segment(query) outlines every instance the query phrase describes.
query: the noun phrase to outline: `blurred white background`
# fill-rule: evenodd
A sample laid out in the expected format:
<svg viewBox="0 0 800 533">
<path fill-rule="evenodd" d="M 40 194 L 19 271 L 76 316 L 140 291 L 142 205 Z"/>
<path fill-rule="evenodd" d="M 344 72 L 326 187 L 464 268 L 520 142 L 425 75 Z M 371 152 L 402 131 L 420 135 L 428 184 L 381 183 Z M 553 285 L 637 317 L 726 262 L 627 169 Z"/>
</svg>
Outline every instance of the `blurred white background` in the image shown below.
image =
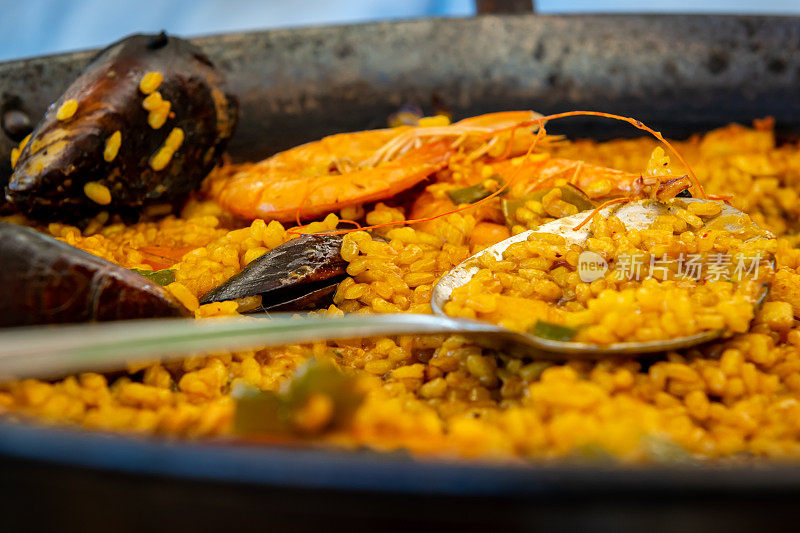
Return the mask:
<svg viewBox="0 0 800 533">
<path fill-rule="evenodd" d="M 474 0 L 166 0 L 0 0 L 0 60 L 103 46 L 129 33 L 165 30 L 185 36 L 245 30 L 436 16 L 469 16 L 475 13 Z M 800 0 L 660 0 L 656 3 L 639 0 L 536 0 L 536 10 L 541 13 L 656 12 L 800 14 Z"/>
</svg>

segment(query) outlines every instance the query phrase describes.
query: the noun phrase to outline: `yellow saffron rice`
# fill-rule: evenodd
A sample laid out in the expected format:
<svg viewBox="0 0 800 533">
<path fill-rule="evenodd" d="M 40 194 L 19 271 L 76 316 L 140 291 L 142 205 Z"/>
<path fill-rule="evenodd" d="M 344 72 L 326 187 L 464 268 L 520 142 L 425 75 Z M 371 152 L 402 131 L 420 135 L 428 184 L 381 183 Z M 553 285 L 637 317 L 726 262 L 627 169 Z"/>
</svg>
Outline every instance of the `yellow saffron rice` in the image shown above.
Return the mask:
<svg viewBox="0 0 800 533">
<path fill-rule="evenodd" d="M 731 203 L 778 237 L 765 243 L 776 262 L 770 297 L 757 312 L 734 283 L 696 288 L 673 286 L 668 309 L 676 324 L 644 312 L 637 330 L 657 336 L 726 325 L 732 335 L 709 345 L 648 361 L 624 360 L 552 362 L 523 360 L 477 346 L 456 335 L 375 338 L 190 357 L 178 363 L 143 365 L 114 380 L 92 372 L 54 381 L 26 380 L 0 385 L 0 413 L 32 417 L 40 421 L 77 424 L 87 429 L 194 438 L 231 435 L 235 404 L 230 391 L 239 384 L 275 391 L 308 358 L 326 359 L 356 375 L 368 393 L 348 426 L 318 438 L 338 446 L 366 446 L 381 450 L 404 448 L 416 453 L 498 459 L 522 458 L 545 460 L 600 449 L 624 461 L 652 460 L 650 442 L 666 440 L 687 453 L 706 459 L 742 455 L 777 458 L 800 458 L 800 270 L 800 251 L 797 247 L 800 216 L 800 149 L 792 144 L 778 146 L 770 129 L 729 126 L 678 144 L 709 193 L 732 195 Z M 201 317 L 238 314 L 242 301 L 196 306 L 197 299 L 261 255 L 296 236 L 279 223 L 256 220 L 248 225 L 236 224 L 214 204 L 193 199 L 180 214 L 129 225 L 101 221 L 85 231 L 59 223 L 40 228 L 70 244 L 130 268 L 153 268 L 154 247 L 182 251 L 171 267 L 177 280 L 168 289 Z M 485 229 L 504 225 L 497 208 L 468 210 L 416 226 L 395 226 L 374 231 L 384 239 L 375 241 L 365 231 L 345 235 L 342 248 L 348 275 L 338 288 L 328 314 L 405 312 L 428 313 L 432 288 L 441 275 L 492 241 L 474 237 Z M 586 336 L 603 343 L 601 323 L 612 338 L 624 338 L 625 306 L 648 309 L 648 280 L 637 281 L 610 293 L 578 281 L 570 267 L 557 272 L 548 261 L 527 264 L 538 273 L 525 272 L 521 261 L 535 259 L 523 249 L 505 274 L 523 279 L 504 285 L 502 269 L 487 263 L 483 283 L 493 284 L 492 297 L 520 298 L 530 289 L 549 309 L 567 293 L 577 307 L 558 309 L 579 316 Z M 637 173 L 648 166 L 656 143 L 643 139 L 596 143 L 589 140 L 548 144 L 550 155 Z M 423 195 L 430 204 L 446 200 L 447 190 L 492 177 L 491 164 L 453 163 Z M 557 193 L 511 212 L 517 232 L 571 211 Z M 372 224 L 409 218 L 411 206 L 378 204 L 367 208 L 366 222 Z M 455 314 L 491 315 L 493 302 L 470 301 L 467 288 Z M 613 221 L 594 220 L 598 248 L 619 242 Z M 315 427 L 327 411 L 318 401 L 302 411 L 307 427 Z M 670 247 L 690 238 L 674 226 L 655 228 Z M 307 228 L 308 232 L 335 228 L 339 219 L 333 214 Z M 745 245 L 729 236 L 717 235 L 715 241 L 729 251 Z M 608 184 L 595 183 L 586 194 L 601 196 Z M 709 312 L 697 313 L 693 325 L 684 315 L 699 305 Z M 688 230 L 698 241 L 703 239 L 700 227 Z M 695 207 L 694 217 L 714 216 Z"/>
</svg>

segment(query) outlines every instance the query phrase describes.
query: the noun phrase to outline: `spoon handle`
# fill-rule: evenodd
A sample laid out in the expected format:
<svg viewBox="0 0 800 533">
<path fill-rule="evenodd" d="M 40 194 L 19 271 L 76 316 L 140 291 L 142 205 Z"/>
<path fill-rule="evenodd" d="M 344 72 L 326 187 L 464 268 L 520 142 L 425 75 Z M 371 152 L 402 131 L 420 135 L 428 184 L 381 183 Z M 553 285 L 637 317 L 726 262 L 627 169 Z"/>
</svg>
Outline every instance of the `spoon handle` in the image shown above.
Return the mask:
<svg viewBox="0 0 800 533">
<path fill-rule="evenodd" d="M 286 313 L 272 314 L 269 318 L 196 320 L 192 319 L 162 319 L 52 326 L 38 326 L 0 330 L 0 381 L 37 377 L 56 377 L 78 372 L 119 370 L 130 364 L 165 359 L 179 359 L 187 356 L 224 351 L 271 347 L 288 344 L 327 340 L 389 335 L 449 333 L 503 335 L 506 331 L 489 324 L 440 316 L 418 314 L 348 315 L 342 317 L 302 316 Z"/>
</svg>

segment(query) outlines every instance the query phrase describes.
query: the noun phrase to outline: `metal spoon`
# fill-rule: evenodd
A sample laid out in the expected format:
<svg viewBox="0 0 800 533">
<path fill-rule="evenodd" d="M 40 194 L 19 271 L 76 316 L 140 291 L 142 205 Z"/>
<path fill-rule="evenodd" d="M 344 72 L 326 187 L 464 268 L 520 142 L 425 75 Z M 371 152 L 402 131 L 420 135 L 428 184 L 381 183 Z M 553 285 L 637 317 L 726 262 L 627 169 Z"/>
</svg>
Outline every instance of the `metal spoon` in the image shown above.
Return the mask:
<svg viewBox="0 0 800 533">
<path fill-rule="evenodd" d="M 711 331 L 688 337 L 644 343 L 621 343 L 602 346 L 580 343 L 555 341 L 509 330 L 489 323 L 443 316 L 442 309 L 453 289 L 469 280 L 477 270 L 475 261 L 477 254 L 450 271 L 434 288 L 432 304 L 435 315 L 409 314 L 351 314 L 341 317 L 311 316 L 299 317 L 293 314 L 273 314 L 268 318 L 230 320 L 158 319 L 102 323 L 8 328 L 0 331 L 0 381 L 34 377 L 51 378 L 79 372 L 119 370 L 130 364 L 163 359 L 179 359 L 191 355 L 275 346 L 324 340 L 410 334 L 462 334 L 481 345 L 501 350 L 510 355 L 551 359 L 578 358 L 596 358 L 615 355 L 634 355 L 686 348 L 718 338 L 723 332 Z M 617 208 L 615 213 L 629 229 L 647 227 L 657 215 L 666 213 L 670 208 L 653 202 L 636 202 Z M 543 225 L 536 231 L 560 234 L 577 243 L 584 243 L 589 230 L 575 232 L 571 229 L 585 217 L 586 212 Z M 511 243 L 527 239 L 528 231 L 481 251 L 499 256 Z M 754 238 L 767 238 L 772 236 L 753 225 Z M 725 206 L 720 216 L 742 214 L 738 210 Z M 608 217 L 610 208 L 600 212 Z M 767 287 L 759 300 L 766 298 Z"/>
<path fill-rule="evenodd" d="M 478 258 L 485 254 L 490 254 L 499 260 L 511 244 L 527 240 L 531 233 L 548 233 L 562 236 L 568 243 L 584 246 L 591 235 L 590 225 L 586 224 L 578 231 L 573 230 L 591 213 L 586 211 L 574 215 L 561 218 L 542 225 L 535 230 L 530 230 L 513 236 L 485 249 L 460 263 L 439 280 L 433 291 L 431 306 L 436 315 L 444 315 L 443 306 L 449 300 L 454 289 L 465 284 L 480 270 Z M 627 342 L 599 345 L 586 343 L 557 341 L 518 332 L 517 344 L 526 346 L 530 351 L 548 354 L 551 358 L 557 356 L 600 358 L 605 356 L 643 354 L 686 348 L 708 342 L 721 336 L 725 330 L 712 330 L 690 336 L 645 342 Z M 658 216 L 671 214 L 691 202 L 708 202 L 708 200 L 689 198 L 681 198 L 665 203 L 649 200 L 641 200 L 609 206 L 599 212 L 604 219 L 613 214 L 618 217 L 628 230 L 641 230 L 650 227 Z M 705 221 L 707 226 L 717 224 L 732 232 L 741 232 L 753 239 L 775 238 L 771 233 L 750 222 L 742 226 L 742 220 L 749 220 L 744 212 L 717 201 L 723 207 L 720 214 Z M 759 307 L 765 299 L 770 288 L 765 285 L 757 301 Z"/>
<path fill-rule="evenodd" d="M 120 370 L 131 364 L 162 360 L 171 360 L 223 351 L 254 349 L 325 340 L 408 334 L 462 334 L 481 345 L 502 350 L 516 356 L 552 356 L 551 341 L 536 338 L 483 322 L 432 315 L 414 314 L 349 314 L 342 317 L 310 316 L 301 317 L 288 313 L 278 313 L 266 318 L 234 319 L 159 319 L 83 324 L 7 328 L 0 331 L 0 382 L 28 378 L 54 378 L 79 372 Z"/>
</svg>

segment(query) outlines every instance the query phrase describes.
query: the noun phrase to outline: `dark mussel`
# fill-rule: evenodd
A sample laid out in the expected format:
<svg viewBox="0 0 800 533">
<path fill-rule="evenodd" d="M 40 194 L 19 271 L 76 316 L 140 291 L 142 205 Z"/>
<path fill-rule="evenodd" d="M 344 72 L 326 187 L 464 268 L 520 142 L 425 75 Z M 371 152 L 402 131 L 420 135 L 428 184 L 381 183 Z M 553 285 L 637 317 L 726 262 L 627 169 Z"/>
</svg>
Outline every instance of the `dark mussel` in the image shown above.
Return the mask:
<svg viewBox="0 0 800 533">
<path fill-rule="evenodd" d="M 16 326 L 37 324 L 116 320 L 139 318 L 187 316 L 188 312 L 166 289 L 131 271 L 29 228 L 0 222 L 0 283 L 5 290 L 0 302 L 0 326 Z"/>
<path fill-rule="evenodd" d="M 103 210 L 132 210 L 148 203 L 173 201 L 193 190 L 216 164 L 234 130 L 238 114 L 237 100 L 226 92 L 223 77 L 198 47 L 182 39 L 162 34 L 130 36 L 104 49 L 50 108 L 30 136 L 12 156 L 16 161 L 6 192 L 6 199 L 28 215 L 69 218 L 81 218 Z"/>
<path fill-rule="evenodd" d="M 262 307 L 268 311 L 294 311 L 320 307 L 330 300 L 339 282 L 346 277 L 346 262 L 339 256 L 343 237 L 336 235 L 305 235 L 289 241 L 252 261 L 239 273 L 205 295 L 201 300 L 202 304 L 260 295 L 262 299 Z"/>
</svg>

